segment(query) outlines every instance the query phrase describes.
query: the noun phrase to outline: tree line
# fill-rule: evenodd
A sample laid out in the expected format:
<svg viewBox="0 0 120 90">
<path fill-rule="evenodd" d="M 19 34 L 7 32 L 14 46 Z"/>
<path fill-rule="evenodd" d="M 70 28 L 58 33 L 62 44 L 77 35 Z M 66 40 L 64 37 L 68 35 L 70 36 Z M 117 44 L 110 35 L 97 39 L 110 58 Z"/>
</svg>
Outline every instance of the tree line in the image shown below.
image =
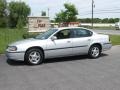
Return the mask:
<svg viewBox="0 0 120 90">
<path fill-rule="evenodd" d="M 54 20 L 51 20 L 51 22 L 59 22 L 57 23 L 64 22 L 74 22 L 87 23 L 91 23 L 92 21 L 92 19 L 90 18 L 79 18 L 81 19 L 77 18 L 78 12 L 78 11 L 75 6 L 74 4 L 69 3 L 65 3 L 64 5 L 65 9 L 60 11 L 60 12 L 56 14 L 56 16 Z M 106 18 L 102 19 L 98 18 L 93 18 L 93 22 L 96 23 L 114 23 L 119 22 L 119 18 Z"/>
<path fill-rule="evenodd" d="M 98 18 L 94 18 L 93 21 L 95 23 L 114 23 L 119 22 L 119 18 L 106 18 L 102 19 Z M 78 19 L 79 22 L 84 23 L 91 23 L 92 21 L 92 19 L 90 18 L 85 18 L 81 19 Z"/>
<path fill-rule="evenodd" d="M 25 4 L 27 3 L 15 1 L 12 1 L 8 3 L 7 2 L 6 0 L 0 0 L 0 27 L 8 27 L 15 28 L 16 27 L 21 28 L 26 25 L 27 21 L 27 16 L 30 14 L 31 10 L 29 6 L 27 5 Z"/>
</svg>

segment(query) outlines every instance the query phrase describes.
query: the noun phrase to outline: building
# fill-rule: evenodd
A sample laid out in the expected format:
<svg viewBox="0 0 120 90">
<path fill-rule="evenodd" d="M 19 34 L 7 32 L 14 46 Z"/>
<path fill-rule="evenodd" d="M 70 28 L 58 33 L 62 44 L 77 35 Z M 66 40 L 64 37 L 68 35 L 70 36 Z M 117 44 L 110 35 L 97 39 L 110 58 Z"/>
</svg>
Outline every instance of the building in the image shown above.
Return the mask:
<svg viewBox="0 0 120 90">
<path fill-rule="evenodd" d="M 81 25 L 80 22 L 64 22 L 62 23 L 51 23 L 51 27 L 54 27 L 52 28 L 57 27 L 77 27 Z"/>
<path fill-rule="evenodd" d="M 50 22 L 49 17 L 44 16 L 38 17 L 37 17 L 32 16 L 28 17 L 28 32 L 43 32 L 47 31 L 50 27 Z"/>
<path fill-rule="evenodd" d="M 61 23 L 60 26 L 61 27 L 67 27 L 65 26 L 70 27 L 76 27 L 80 26 L 80 22 L 63 22 L 65 23 Z"/>
</svg>

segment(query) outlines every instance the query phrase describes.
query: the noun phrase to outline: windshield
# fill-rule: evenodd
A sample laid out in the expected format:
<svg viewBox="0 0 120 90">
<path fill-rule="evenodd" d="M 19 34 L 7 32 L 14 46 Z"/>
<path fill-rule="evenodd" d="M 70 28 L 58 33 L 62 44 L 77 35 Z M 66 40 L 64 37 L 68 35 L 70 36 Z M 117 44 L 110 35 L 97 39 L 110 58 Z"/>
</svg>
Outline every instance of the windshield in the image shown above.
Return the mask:
<svg viewBox="0 0 120 90">
<path fill-rule="evenodd" d="M 57 31 L 57 29 L 51 29 L 47 31 L 42 34 L 36 36 L 35 39 L 42 39 L 40 40 L 48 39 L 51 35 Z"/>
</svg>

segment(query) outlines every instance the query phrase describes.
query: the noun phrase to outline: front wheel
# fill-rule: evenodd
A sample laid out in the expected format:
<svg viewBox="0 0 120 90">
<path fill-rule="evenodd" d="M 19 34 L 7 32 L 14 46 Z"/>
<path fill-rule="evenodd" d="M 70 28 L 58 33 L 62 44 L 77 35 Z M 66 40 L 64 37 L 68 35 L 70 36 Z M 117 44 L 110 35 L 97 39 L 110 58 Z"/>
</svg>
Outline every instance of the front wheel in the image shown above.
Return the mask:
<svg viewBox="0 0 120 90">
<path fill-rule="evenodd" d="M 88 54 L 90 57 L 91 58 L 96 59 L 94 58 L 98 58 L 101 54 L 100 46 L 98 45 L 94 45 L 90 47 Z"/>
<path fill-rule="evenodd" d="M 41 50 L 37 49 L 31 49 L 27 51 L 25 56 L 25 60 L 28 64 L 33 65 L 37 65 L 42 63 L 44 58 L 43 53 Z"/>
</svg>

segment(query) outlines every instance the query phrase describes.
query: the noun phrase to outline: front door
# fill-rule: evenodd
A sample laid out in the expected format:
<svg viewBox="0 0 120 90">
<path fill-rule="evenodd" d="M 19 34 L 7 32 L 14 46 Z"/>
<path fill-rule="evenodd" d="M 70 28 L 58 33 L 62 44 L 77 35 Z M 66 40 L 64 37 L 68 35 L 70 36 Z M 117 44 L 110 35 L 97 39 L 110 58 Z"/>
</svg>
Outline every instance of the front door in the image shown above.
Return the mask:
<svg viewBox="0 0 120 90">
<path fill-rule="evenodd" d="M 46 52 L 47 58 L 59 57 L 72 55 L 72 39 L 70 37 L 71 31 L 67 29 L 68 30 L 62 30 L 58 32 L 58 33 L 54 35 L 55 37 L 56 35 L 57 39 L 52 41 L 50 38 L 47 43 L 47 47 Z"/>
</svg>

